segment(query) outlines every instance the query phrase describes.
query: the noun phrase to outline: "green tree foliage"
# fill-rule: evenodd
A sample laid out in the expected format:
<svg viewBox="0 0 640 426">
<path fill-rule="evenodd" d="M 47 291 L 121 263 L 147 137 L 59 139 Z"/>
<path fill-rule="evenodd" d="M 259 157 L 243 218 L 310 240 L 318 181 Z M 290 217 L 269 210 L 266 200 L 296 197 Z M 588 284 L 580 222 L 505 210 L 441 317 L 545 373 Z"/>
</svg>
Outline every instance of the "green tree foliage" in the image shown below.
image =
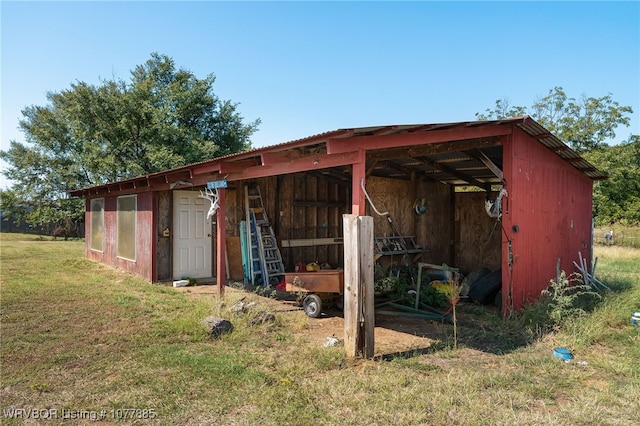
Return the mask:
<svg viewBox="0 0 640 426">
<path fill-rule="evenodd" d="M 630 120 L 630 115 L 633 111 L 630 106 L 622 106 L 612 98 L 611 94 L 598 98 L 582 96 L 578 99 L 567 96 L 562 87 L 556 87 L 548 92 L 546 96 L 539 97 L 530 108 L 519 106 L 511 106 L 507 100 L 497 100 L 494 109 L 488 109 L 483 113 L 476 113 L 476 117 L 480 120 L 498 119 L 528 114 L 546 128 L 572 147 L 577 152 L 581 153 L 607 145 L 607 140 L 615 138 L 615 131 L 619 125 L 629 126 Z"/>
<path fill-rule="evenodd" d="M 47 94 L 48 105 L 26 107 L 20 125 L 27 143 L 11 141 L 9 150 L 0 151 L 0 157 L 9 164 L 3 174 L 13 182 L 11 189 L 0 194 L 3 210 L 31 224 L 75 221 L 81 218 L 84 205 L 82 200 L 67 200 L 67 191 L 152 173 L 249 149 L 251 135 L 257 130 L 259 119 L 247 124 L 237 111 L 237 104 L 221 100 L 213 93 L 214 74 L 198 80 L 189 70 L 177 69 L 173 59 L 155 52 L 146 63 L 135 67 L 128 82 L 114 79 L 101 81 L 100 86 L 79 82 L 60 92 Z"/>
<path fill-rule="evenodd" d="M 627 142 L 612 147 L 607 142 L 616 136 L 615 130 L 620 126 L 629 126 L 630 116 L 633 112 L 631 106 L 623 106 L 613 99 L 611 94 L 598 98 L 583 96 L 579 99 L 568 97 L 561 87 L 556 87 L 543 96 L 538 98 L 530 108 L 510 105 L 509 101 L 504 99 L 497 100 L 493 108 L 486 109 L 484 113 L 476 113 L 476 117 L 480 120 L 500 119 L 528 114 L 570 146 L 598 168 L 608 173 L 610 177 L 605 181 L 594 183 L 594 219 L 598 225 L 618 223 L 632 225 L 640 223 L 640 136 L 632 135 Z"/>
<path fill-rule="evenodd" d="M 626 225 L 640 225 L 640 136 L 634 135 L 625 142 L 618 145 L 602 147 L 583 154 L 586 159 L 600 169 L 608 172 L 609 176 L 608 180 L 596 182 L 594 186 L 593 202 L 594 216 L 597 225 L 601 226 L 619 223 Z"/>
</svg>

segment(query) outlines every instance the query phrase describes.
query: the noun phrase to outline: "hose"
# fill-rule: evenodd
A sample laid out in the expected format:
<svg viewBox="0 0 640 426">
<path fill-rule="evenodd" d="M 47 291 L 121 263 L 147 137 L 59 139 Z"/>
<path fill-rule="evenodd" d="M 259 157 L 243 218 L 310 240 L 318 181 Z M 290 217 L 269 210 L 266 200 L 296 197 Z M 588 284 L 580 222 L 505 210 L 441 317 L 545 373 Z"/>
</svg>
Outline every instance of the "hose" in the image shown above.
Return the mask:
<svg viewBox="0 0 640 426">
<path fill-rule="evenodd" d="M 380 213 L 375 206 L 371 200 L 365 188 L 364 183 L 364 179 L 361 179 L 360 184 L 366 198 L 369 202 L 374 211 L 380 216 L 385 216 L 389 214 L 389 212 Z"/>
</svg>

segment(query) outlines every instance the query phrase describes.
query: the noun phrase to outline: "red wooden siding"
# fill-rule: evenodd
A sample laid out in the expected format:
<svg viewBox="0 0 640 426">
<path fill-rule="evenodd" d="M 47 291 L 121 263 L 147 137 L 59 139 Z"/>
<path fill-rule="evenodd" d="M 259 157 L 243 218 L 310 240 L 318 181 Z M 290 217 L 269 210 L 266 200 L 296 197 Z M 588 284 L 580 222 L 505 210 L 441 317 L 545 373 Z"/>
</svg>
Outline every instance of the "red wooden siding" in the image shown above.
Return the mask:
<svg viewBox="0 0 640 426">
<path fill-rule="evenodd" d="M 91 224 L 90 199 L 86 200 L 85 231 L 87 241 L 85 245 L 85 253 L 87 258 L 136 274 L 150 281 L 155 281 L 155 261 L 154 257 L 157 233 L 154 225 L 155 221 L 155 193 L 149 192 L 137 193 L 136 248 L 136 261 L 117 258 L 117 197 L 104 197 L 104 239 L 102 252 L 91 250 L 89 238 L 91 238 Z"/>
<path fill-rule="evenodd" d="M 402 234 L 415 236 L 417 244 L 426 249 L 419 261 L 430 263 L 448 263 L 468 272 L 477 267 L 502 268 L 503 312 L 520 309 L 525 303 L 535 301 L 556 274 L 556 262 L 568 273 L 574 272 L 573 262 L 580 256 L 591 259 L 592 179 L 605 179 L 607 175 L 595 169 L 528 116 L 495 121 L 388 126 L 338 130 L 307 138 L 145 176 L 70 192 L 74 196 L 87 196 L 86 235 L 91 238 L 90 197 L 105 197 L 103 252 L 92 251 L 90 239 L 86 243 L 86 257 L 134 273 L 152 282 L 171 277 L 171 239 L 158 236 L 164 228 L 172 228 L 171 191 L 185 179 L 196 190 L 208 182 L 226 176 L 230 184 L 227 192 L 226 239 L 235 244 L 237 266 L 240 238 L 238 225 L 244 218 L 244 184 L 252 180 L 259 183 L 267 211 L 279 241 L 337 237 L 342 236 L 342 214 L 349 212 L 374 216 L 376 237 L 393 233 L 385 218 L 375 215 L 364 199 L 359 182 L 364 179 L 368 191 L 376 206 L 391 213 L 393 222 Z M 492 233 L 494 221 L 483 214 L 482 194 L 456 194 L 454 190 L 461 180 L 487 186 L 498 182 L 482 164 L 468 159 L 451 167 L 447 153 L 471 154 L 479 148 L 502 166 L 508 196 L 504 198 L 502 225 Z M 117 258 L 117 195 L 137 194 L 136 261 Z M 324 261 L 337 265 L 343 264 L 342 244 L 283 248 L 284 259 L 290 270 L 296 262 Z M 414 200 L 428 199 L 428 212 L 418 217 L 412 210 Z M 546 147 L 564 149 L 562 158 Z M 452 167 L 461 173 L 448 173 Z M 389 167 L 401 173 L 388 172 Z"/>
<path fill-rule="evenodd" d="M 591 257 L 592 181 L 559 157 L 521 131 L 517 129 L 510 137 L 506 137 L 503 151 L 504 173 L 508 197 L 503 207 L 503 223 L 507 237 L 503 237 L 503 312 L 510 308 L 508 293 L 512 294 L 512 308 L 518 310 L 526 303 L 537 299 L 542 291 L 555 276 L 557 259 L 561 260 L 561 269 L 570 273 L 574 271 L 573 261 L 577 261 L 579 252 L 587 259 Z M 510 258 L 514 259 L 511 272 L 509 266 Z M 511 254 L 507 239 L 511 240 Z"/>
</svg>

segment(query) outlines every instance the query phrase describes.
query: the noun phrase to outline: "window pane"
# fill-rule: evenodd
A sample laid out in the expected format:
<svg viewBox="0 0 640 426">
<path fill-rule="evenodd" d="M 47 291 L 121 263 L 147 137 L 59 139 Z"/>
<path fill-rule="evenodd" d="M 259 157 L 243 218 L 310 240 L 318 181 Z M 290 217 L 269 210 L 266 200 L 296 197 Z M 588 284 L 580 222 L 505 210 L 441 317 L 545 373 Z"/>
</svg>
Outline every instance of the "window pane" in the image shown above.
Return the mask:
<svg viewBox="0 0 640 426">
<path fill-rule="evenodd" d="M 137 199 L 135 195 L 133 196 L 126 196 L 118 197 L 117 204 L 117 256 L 131 260 L 136 260 L 136 205 Z"/>
<path fill-rule="evenodd" d="M 90 212 L 91 230 L 90 241 L 92 250 L 103 251 L 103 241 L 104 219 L 104 201 L 103 197 L 98 199 L 92 199 L 90 205 Z"/>
</svg>

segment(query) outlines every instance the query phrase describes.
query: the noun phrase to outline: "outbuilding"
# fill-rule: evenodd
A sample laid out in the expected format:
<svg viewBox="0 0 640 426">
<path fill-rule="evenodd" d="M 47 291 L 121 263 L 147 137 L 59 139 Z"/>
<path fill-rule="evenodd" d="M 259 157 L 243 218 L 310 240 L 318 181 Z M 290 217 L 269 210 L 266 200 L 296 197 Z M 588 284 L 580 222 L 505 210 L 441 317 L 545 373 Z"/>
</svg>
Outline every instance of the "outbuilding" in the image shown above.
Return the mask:
<svg viewBox="0 0 640 426">
<path fill-rule="evenodd" d="M 536 300 L 559 269 L 573 273 L 575 260 L 592 257 L 592 182 L 607 177 L 528 115 L 500 120 L 429 124 L 377 126 L 336 130 L 272 146 L 260 148 L 136 178 L 70 191 L 71 196 L 86 198 L 86 257 L 136 274 L 154 283 L 190 278 L 217 282 L 221 293 L 227 280 L 248 280 L 243 225 L 252 221 L 247 214 L 248 203 L 258 188 L 263 211 L 275 238 L 285 270 L 292 271 L 299 265 L 314 262 L 336 268 L 344 266 L 343 215 L 373 216 L 376 259 L 386 267 L 410 255 L 410 261 L 455 267 L 465 274 L 482 267 L 500 273 L 503 313 L 521 308 L 525 303 Z M 199 196 L 208 189 L 215 196 L 208 200 Z M 206 217 L 215 200 L 217 211 L 214 216 Z"/>
</svg>

